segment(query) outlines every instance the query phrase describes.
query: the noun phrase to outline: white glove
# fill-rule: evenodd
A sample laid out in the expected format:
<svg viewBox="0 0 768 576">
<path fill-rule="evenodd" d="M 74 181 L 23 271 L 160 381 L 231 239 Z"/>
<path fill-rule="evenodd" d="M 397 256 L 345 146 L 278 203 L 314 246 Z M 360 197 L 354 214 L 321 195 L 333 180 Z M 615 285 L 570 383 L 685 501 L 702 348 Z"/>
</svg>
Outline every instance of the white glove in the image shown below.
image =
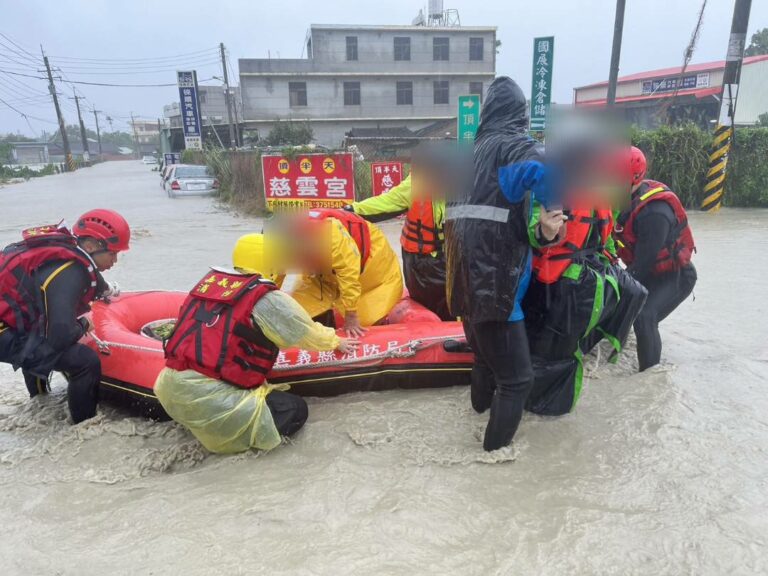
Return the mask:
<svg viewBox="0 0 768 576">
<path fill-rule="evenodd" d="M 107 282 L 108 287 L 104 295 L 107 297 L 111 297 L 115 298 L 120 296 L 121 290 L 117 282 Z"/>
</svg>

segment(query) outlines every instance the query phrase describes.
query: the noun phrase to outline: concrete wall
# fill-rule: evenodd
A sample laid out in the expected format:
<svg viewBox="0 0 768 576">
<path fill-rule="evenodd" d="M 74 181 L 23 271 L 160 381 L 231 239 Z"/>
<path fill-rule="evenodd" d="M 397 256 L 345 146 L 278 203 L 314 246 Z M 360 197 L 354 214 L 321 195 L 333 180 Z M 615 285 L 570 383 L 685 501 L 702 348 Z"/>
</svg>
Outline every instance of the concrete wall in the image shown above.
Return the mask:
<svg viewBox="0 0 768 576">
<path fill-rule="evenodd" d="M 470 93 L 470 82 L 482 82 L 484 95 L 495 74 L 495 28 L 438 28 L 403 26 L 365 27 L 337 27 L 313 26 L 311 32 L 309 57 L 305 59 L 245 59 L 239 61 L 240 80 L 244 120 L 249 127 L 258 127 L 262 134 L 265 126 L 278 119 L 321 121 L 312 123 L 318 144 L 337 145 L 344 133 L 353 127 L 377 126 L 382 122 L 418 129 L 436 120 L 455 117 L 458 96 Z M 289 82 L 305 82 L 307 89 L 307 106 L 290 106 Z M 394 61 L 394 37 L 411 37 L 410 61 Z M 396 86 L 399 80 L 413 83 L 413 105 L 397 105 Z M 344 81 L 360 83 L 361 95 L 360 105 L 344 105 Z M 449 60 L 436 62 L 433 57 L 433 41 L 435 37 L 449 37 Z M 447 104 L 434 104 L 434 81 L 449 81 L 449 99 Z M 470 38 L 483 38 L 483 61 L 470 61 Z M 358 60 L 346 61 L 346 36 L 357 36 Z"/>
<path fill-rule="evenodd" d="M 768 59 L 742 66 L 741 79 L 741 85 L 739 90 L 735 121 L 737 125 L 756 124 L 759 120 L 759 115 L 768 112 Z"/>
<path fill-rule="evenodd" d="M 470 82 L 483 82 L 483 94 L 493 79 L 487 76 L 435 77 L 412 76 L 406 77 L 357 76 L 353 77 L 307 77 L 299 78 L 287 77 L 250 76 L 242 78 L 244 99 L 243 106 L 246 121 L 280 119 L 321 119 L 338 118 L 342 119 L 391 118 L 441 118 L 455 116 L 458 96 L 468 94 Z M 289 95 L 289 82 L 307 82 L 307 106 L 290 106 Z M 413 86 L 413 105 L 398 105 L 396 91 L 397 81 L 411 81 Z M 345 81 L 360 82 L 360 105 L 344 105 L 344 85 Z M 434 88 L 432 82 L 436 80 L 447 80 L 449 84 L 449 104 L 434 104 Z"/>
</svg>

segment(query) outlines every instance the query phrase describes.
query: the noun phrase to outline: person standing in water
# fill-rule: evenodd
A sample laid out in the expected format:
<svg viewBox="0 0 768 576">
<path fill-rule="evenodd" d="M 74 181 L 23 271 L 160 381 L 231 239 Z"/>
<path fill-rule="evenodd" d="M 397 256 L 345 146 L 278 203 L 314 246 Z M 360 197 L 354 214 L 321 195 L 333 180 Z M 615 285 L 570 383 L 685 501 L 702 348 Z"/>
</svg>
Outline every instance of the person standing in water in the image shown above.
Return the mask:
<svg viewBox="0 0 768 576">
<path fill-rule="evenodd" d="M 129 225 L 122 216 L 112 210 L 98 209 L 82 214 L 71 231 L 62 224 L 28 229 L 22 233 L 23 240 L 4 248 L 0 256 L 0 361 L 21 369 L 31 398 L 48 392 L 50 375 L 53 371 L 63 372 L 68 381 L 68 405 L 73 422 L 78 423 L 95 416 L 101 375 L 101 366 L 98 354 L 78 341 L 91 329 L 90 321 L 83 316 L 95 299 L 118 295 L 117 285 L 108 285 L 100 274 L 115 265 L 119 253 L 128 250 L 131 235 Z"/>
<path fill-rule="evenodd" d="M 696 247 L 685 209 L 676 194 L 663 183 L 646 179 L 647 163 L 644 152 L 633 146 L 630 153 L 631 179 L 631 196 L 629 205 L 618 216 L 615 229 L 617 253 L 627 266 L 628 272 L 648 290 L 648 298 L 634 324 L 637 343 L 639 370 L 643 371 L 658 364 L 661 359 L 662 343 L 658 325 L 690 295 L 697 281 L 697 272 L 691 260 Z"/>
<path fill-rule="evenodd" d="M 543 146 L 527 134 L 526 99 L 520 87 L 509 77 L 498 77 L 489 87 L 474 145 L 474 183 L 456 201 L 448 204 L 445 230 L 447 257 L 447 295 L 451 313 L 462 318 L 466 336 L 476 356 L 471 378 L 471 396 L 473 408 L 481 413 L 490 408 L 490 415 L 483 442 L 484 450 L 491 451 L 507 446 L 517 430 L 534 379 L 521 302 L 530 280 L 532 256 L 528 233 L 532 194 L 546 195 L 546 168 L 543 164 Z M 545 211 L 540 214 L 540 236 L 543 244 L 554 241 L 564 221 L 563 210 Z"/>
</svg>

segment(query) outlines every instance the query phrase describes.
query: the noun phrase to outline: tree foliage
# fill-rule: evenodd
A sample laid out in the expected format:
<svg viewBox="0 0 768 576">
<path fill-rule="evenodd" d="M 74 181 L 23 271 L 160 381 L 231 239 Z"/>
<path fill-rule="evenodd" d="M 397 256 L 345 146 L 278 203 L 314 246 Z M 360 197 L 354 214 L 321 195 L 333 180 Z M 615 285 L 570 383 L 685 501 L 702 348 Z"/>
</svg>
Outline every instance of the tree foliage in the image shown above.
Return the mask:
<svg viewBox="0 0 768 576">
<path fill-rule="evenodd" d="M 768 54 L 768 28 L 764 28 L 759 30 L 752 35 L 750 43 L 745 52 L 745 56 L 752 56 Z"/>
<path fill-rule="evenodd" d="M 308 122 L 279 121 L 273 127 L 263 142 L 266 146 L 299 146 L 311 143 L 314 138 L 314 134 Z"/>
</svg>

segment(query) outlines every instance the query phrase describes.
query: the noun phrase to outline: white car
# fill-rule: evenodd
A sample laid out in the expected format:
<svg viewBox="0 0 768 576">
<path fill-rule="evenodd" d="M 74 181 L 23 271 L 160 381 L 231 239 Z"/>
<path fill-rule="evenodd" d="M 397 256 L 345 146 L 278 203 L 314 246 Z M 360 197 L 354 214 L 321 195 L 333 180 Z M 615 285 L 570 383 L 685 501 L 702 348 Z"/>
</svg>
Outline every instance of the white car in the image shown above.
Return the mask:
<svg viewBox="0 0 768 576">
<path fill-rule="evenodd" d="M 205 196 L 215 194 L 218 190 L 219 186 L 219 182 L 211 173 L 207 166 L 182 164 L 171 165 L 171 170 L 164 182 L 164 187 L 169 197 L 174 198 L 180 196 Z"/>
<path fill-rule="evenodd" d="M 157 159 L 153 156 L 149 155 L 145 155 L 144 157 L 143 155 L 142 162 L 146 165 L 153 165 L 157 164 Z"/>
</svg>

